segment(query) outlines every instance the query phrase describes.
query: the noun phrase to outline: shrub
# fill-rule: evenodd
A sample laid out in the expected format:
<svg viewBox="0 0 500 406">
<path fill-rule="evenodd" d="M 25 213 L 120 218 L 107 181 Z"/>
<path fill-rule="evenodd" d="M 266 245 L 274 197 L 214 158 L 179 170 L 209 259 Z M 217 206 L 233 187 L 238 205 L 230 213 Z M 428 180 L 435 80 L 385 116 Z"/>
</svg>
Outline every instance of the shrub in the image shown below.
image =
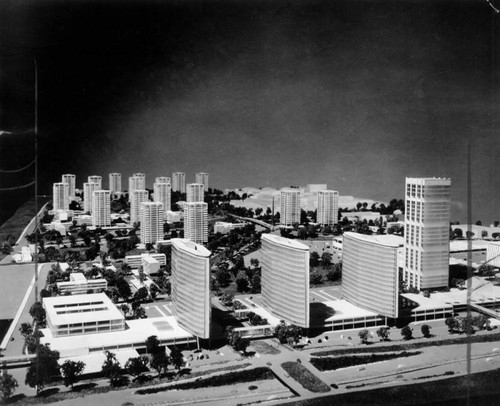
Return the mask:
<svg viewBox="0 0 500 406">
<path fill-rule="evenodd" d="M 318 378 L 305 367 L 303 365 L 296 362 L 286 362 L 281 365 L 286 372 L 306 389 L 312 392 L 318 393 L 319 392 L 328 392 L 332 389 Z"/>
</svg>

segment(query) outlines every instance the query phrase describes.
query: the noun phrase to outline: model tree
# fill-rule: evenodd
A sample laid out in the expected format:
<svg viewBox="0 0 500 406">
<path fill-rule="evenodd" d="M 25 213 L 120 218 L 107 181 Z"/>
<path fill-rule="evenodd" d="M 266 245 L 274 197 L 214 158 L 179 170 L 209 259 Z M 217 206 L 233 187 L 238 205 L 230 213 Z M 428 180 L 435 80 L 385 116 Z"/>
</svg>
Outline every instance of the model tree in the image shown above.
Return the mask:
<svg viewBox="0 0 500 406">
<path fill-rule="evenodd" d="M 60 371 L 61 369 L 61 374 L 64 380 L 65 387 L 71 386 L 71 389 L 73 389 L 73 385 L 77 382 L 79 377 L 83 372 L 85 368 L 85 363 L 81 361 L 66 360 L 61 366 Z"/>
</svg>

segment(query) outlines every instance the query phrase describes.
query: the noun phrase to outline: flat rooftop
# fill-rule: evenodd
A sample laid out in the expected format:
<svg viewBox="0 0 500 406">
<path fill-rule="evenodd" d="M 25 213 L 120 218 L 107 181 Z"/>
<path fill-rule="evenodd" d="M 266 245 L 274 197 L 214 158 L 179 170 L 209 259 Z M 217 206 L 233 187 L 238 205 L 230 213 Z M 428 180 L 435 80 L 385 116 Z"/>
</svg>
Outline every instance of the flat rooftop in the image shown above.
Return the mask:
<svg viewBox="0 0 500 406">
<path fill-rule="evenodd" d="M 197 256 L 204 257 L 209 257 L 212 253 L 206 248 L 203 245 L 197 244 L 187 239 L 175 238 L 170 241 L 172 241 L 172 245 L 175 246 L 181 250 Z"/>
<path fill-rule="evenodd" d="M 59 326 L 60 325 L 111 320 L 124 319 L 123 315 L 108 297 L 105 293 L 98 293 L 92 294 L 74 295 L 44 298 L 43 303 L 48 317 L 53 325 Z"/>
<path fill-rule="evenodd" d="M 308 251 L 309 247 L 306 245 L 295 240 L 290 239 L 286 238 L 273 234 L 263 234 L 261 239 L 265 239 L 273 243 L 279 244 L 285 246 L 287 246 L 291 248 Z"/>
<path fill-rule="evenodd" d="M 377 317 L 379 315 L 377 313 L 367 310 L 363 309 L 352 304 L 345 300 L 342 299 L 338 300 L 321 302 L 325 305 L 333 309 L 335 314 L 332 316 L 325 319 L 325 323 L 328 322 L 332 322 L 338 320 L 343 320 L 351 318 L 373 317 Z"/>
<path fill-rule="evenodd" d="M 450 252 L 457 252 L 468 251 L 468 242 L 470 241 L 464 240 L 454 240 L 450 241 Z M 492 242 L 491 241 L 479 240 L 471 240 L 471 245 L 473 250 L 487 250 L 488 245 Z"/>
<path fill-rule="evenodd" d="M 144 343 L 149 336 L 156 335 L 159 340 L 166 341 L 190 339 L 194 336 L 179 326 L 174 316 L 164 316 L 158 317 L 126 321 L 127 328 L 125 330 L 109 332 L 103 332 L 95 334 L 87 334 L 75 336 L 53 337 L 51 333 L 50 329 L 41 329 L 44 336 L 41 340 L 42 344 L 50 343 L 51 349 L 59 351 L 62 357 L 66 357 L 70 354 L 79 355 L 87 354 L 89 349 L 96 348 L 121 346 L 125 348 L 133 343 L 140 344 Z"/>
<path fill-rule="evenodd" d="M 389 247 L 395 247 L 397 248 L 404 245 L 404 237 L 399 236 L 391 234 L 383 235 L 370 235 L 362 234 L 351 232 L 346 232 L 345 235 L 356 239 L 362 241 L 369 242 Z"/>
</svg>

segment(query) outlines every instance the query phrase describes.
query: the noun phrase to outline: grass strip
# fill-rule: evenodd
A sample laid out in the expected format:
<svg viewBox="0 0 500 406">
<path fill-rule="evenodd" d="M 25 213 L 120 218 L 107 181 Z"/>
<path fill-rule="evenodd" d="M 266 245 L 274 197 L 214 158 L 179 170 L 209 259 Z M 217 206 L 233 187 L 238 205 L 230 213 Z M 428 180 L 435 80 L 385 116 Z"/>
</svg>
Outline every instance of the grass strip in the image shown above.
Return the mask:
<svg viewBox="0 0 500 406">
<path fill-rule="evenodd" d="M 296 362 L 286 362 L 281 364 L 282 368 L 294 379 L 299 383 L 306 389 L 312 392 L 319 393 L 329 392 L 331 390 L 330 387 L 323 382 L 304 366 L 300 363 Z"/>
<path fill-rule="evenodd" d="M 156 393 L 173 390 L 184 390 L 231 385 L 262 380 L 274 379 L 274 376 L 269 368 L 265 367 L 260 367 L 252 369 L 219 375 L 194 381 L 170 385 L 161 387 L 142 389 L 135 392 L 137 394 L 143 395 Z"/>
<path fill-rule="evenodd" d="M 429 341 L 424 341 L 409 343 L 394 344 L 377 346 L 373 345 L 335 349 L 323 351 L 312 352 L 310 356 L 316 356 L 320 357 L 324 356 L 341 355 L 349 354 L 370 353 L 390 352 L 399 351 L 406 351 L 429 347 L 450 345 L 467 343 L 469 339 L 465 334 L 464 336 L 441 340 Z M 500 332 L 496 333 L 477 335 L 470 336 L 471 343 L 491 342 L 500 341 Z"/>
<path fill-rule="evenodd" d="M 411 352 L 403 351 L 398 353 L 371 354 L 367 355 L 347 355 L 332 357 L 315 357 L 310 360 L 311 364 L 321 371 L 327 371 L 350 367 L 352 366 L 368 364 L 382 361 L 413 356 L 421 354 L 420 351 Z"/>
</svg>

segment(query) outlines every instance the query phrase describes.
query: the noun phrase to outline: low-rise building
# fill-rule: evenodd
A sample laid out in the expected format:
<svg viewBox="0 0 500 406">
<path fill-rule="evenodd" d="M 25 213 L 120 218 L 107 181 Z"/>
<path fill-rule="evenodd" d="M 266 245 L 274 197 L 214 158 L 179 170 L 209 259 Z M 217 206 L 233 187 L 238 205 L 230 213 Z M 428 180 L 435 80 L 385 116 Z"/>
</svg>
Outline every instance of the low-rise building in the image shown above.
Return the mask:
<svg viewBox="0 0 500 406">
<path fill-rule="evenodd" d="M 119 311 L 105 293 L 98 293 L 96 294 L 89 294 L 70 296 L 47 297 L 43 299 L 43 306 L 46 312 L 47 322 L 47 326 L 53 337 L 75 335 L 94 334 L 104 332 L 125 330 L 125 319 L 122 313 Z"/>
<path fill-rule="evenodd" d="M 239 228 L 245 227 L 246 223 L 237 223 L 219 222 L 215 222 L 214 227 L 214 234 L 220 233 L 221 234 L 227 234 L 232 230 Z"/>
<path fill-rule="evenodd" d="M 90 291 L 93 293 L 98 293 L 102 292 L 107 289 L 107 283 L 106 279 L 98 278 L 100 279 L 86 279 L 82 273 L 70 273 L 70 280 L 66 282 L 58 282 L 57 285 L 59 292 L 63 295 L 68 292 L 75 295 L 86 294 Z"/>
<path fill-rule="evenodd" d="M 158 272 L 160 268 L 160 263 L 157 259 L 150 255 L 149 255 L 142 257 L 142 265 L 144 273 L 149 274 L 147 275 L 153 274 Z M 160 254 L 163 255 L 165 254 Z"/>
<path fill-rule="evenodd" d="M 130 255 L 125 257 L 125 261 L 130 267 L 134 269 L 139 268 L 139 266 L 143 265 L 143 258 L 149 256 L 155 259 L 159 262 L 160 266 L 162 265 L 166 265 L 166 258 L 165 254 L 156 253 L 143 253 L 145 254 L 135 255 Z"/>
</svg>

